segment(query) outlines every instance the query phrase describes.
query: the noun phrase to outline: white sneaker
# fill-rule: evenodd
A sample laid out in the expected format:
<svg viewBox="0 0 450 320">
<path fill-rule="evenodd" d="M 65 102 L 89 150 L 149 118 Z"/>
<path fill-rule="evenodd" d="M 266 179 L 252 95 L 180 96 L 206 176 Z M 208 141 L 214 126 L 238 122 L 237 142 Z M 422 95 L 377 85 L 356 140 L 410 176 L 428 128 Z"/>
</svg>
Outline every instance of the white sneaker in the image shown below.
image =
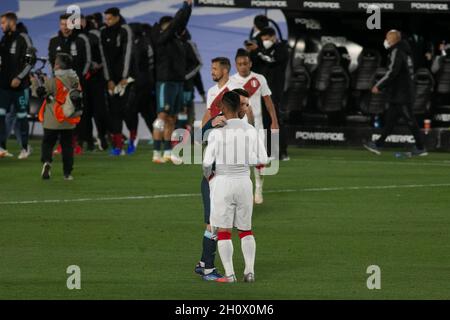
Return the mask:
<svg viewBox="0 0 450 320">
<path fill-rule="evenodd" d="M 181 165 L 183 162 L 182 158 L 181 158 L 177 156 L 172 154 L 170 158 L 171 162 L 175 165 Z"/>
<path fill-rule="evenodd" d="M 247 273 L 249 274 L 245 274 L 244 277 L 244 282 L 248 283 L 252 283 L 255 282 L 255 277 L 254 273 Z"/>
<path fill-rule="evenodd" d="M 263 197 L 262 191 L 261 189 L 257 189 L 255 192 L 255 194 L 254 198 L 255 204 L 262 204 L 264 200 Z"/>
<path fill-rule="evenodd" d="M 23 160 L 28 158 L 30 155 L 30 151 L 28 150 L 22 149 L 18 157 L 19 160 Z"/>
<path fill-rule="evenodd" d="M 0 148 L 0 158 L 9 158 L 13 157 L 13 154 L 10 153 L 6 150 L 2 148 Z"/>
<path fill-rule="evenodd" d="M 159 151 L 154 151 L 153 156 L 153 160 L 152 158 L 153 163 L 160 164 L 166 163 L 165 162 L 165 161 L 161 156 L 161 152 Z"/>
<path fill-rule="evenodd" d="M 172 161 L 171 160 L 172 152 L 170 151 L 164 151 L 163 158 L 164 162 Z"/>
<path fill-rule="evenodd" d="M 72 175 L 64 175 L 64 180 L 67 181 L 73 181 L 74 179 Z"/>
</svg>

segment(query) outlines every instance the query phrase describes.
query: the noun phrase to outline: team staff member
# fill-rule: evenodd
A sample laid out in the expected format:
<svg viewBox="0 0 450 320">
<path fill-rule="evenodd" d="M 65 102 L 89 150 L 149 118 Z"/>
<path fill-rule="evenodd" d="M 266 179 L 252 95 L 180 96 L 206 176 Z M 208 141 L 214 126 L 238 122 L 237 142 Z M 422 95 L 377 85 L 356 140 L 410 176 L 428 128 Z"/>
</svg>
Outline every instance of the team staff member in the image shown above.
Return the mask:
<svg viewBox="0 0 450 320">
<path fill-rule="evenodd" d="M 1 15 L 1 27 L 4 35 L 0 43 L 0 56 L 1 60 L 0 71 L 0 157 L 10 155 L 6 149 L 6 142 L 8 134 L 6 128 L 6 116 L 12 104 L 14 113 L 16 117 L 17 125 L 20 129 L 22 151 L 20 152 L 19 159 L 25 159 L 29 157 L 28 144 L 28 119 L 27 119 L 29 103 L 29 76 L 32 66 L 29 60 L 26 56 L 32 49 L 32 43 L 30 37 L 24 32 L 17 31 L 17 17 L 15 13 L 9 12 Z"/>
<path fill-rule="evenodd" d="M 389 51 L 390 59 L 388 70 L 384 77 L 379 80 L 372 89 L 372 94 L 377 94 L 381 91 L 386 90 L 388 94 L 389 109 L 387 111 L 386 120 L 386 124 L 379 139 L 375 142 L 370 142 L 364 145 L 365 148 L 378 155 L 381 154 L 380 148 L 384 145 L 386 139 L 392 132 L 396 123 L 400 117 L 404 118 L 415 139 L 416 146 L 411 155 L 418 156 L 425 156 L 428 154 L 424 146 L 423 138 L 416 120 L 413 113 L 412 108 L 414 93 L 414 66 L 411 54 L 411 50 L 407 42 L 402 40 L 401 33 L 396 30 L 392 30 L 387 33 L 384 43 L 385 48 Z"/>
<path fill-rule="evenodd" d="M 259 55 L 263 48 L 262 44 L 261 35 L 261 31 L 269 27 L 269 20 L 267 16 L 263 15 L 257 15 L 254 19 L 254 25 L 251 32 L 250 36 L 250 40 L 245 42 L 246 50 L 250 52 L 250 57 L 252 61 L 252 71 L 259 73 L 263 73 L 263 64 L 259 56 Z"/>
<path fill-rule="evenodd" d="M 135 98 L 135 87 L 132 79 L 135 79 L 135 71 L 133 67 L 133 50 L 134 42 L 133 33 L 130 27 L 120 13 L 120 9 L 116 8 L 110 8 L 105 11 L 105 25 L 101 30 L 101 43 L 105 56 L 106 64 L 104 68 L 108 91 L 110 98 L 110 127 L 112 135 L 113 147 L 111 155 L 118 156 L 125 154 L 122 149 L 124 145 L 122 134 L 122 128 L 124 119 L 130 132 L 129 146 L 127 151 L 130 154 L 134 152 L 134 144 L 137 134 L 137 124 L 135 120 L 136 113 L 134 100 Z"/>
<path fill-rule="evenodd" d="M 280 129 L 280 160 L 289 160 L 287 149 L 287 137 L 280 111 L 283 105 L 283 96 L 285 84 L 285 76 L 289 58 L 289 53 L 287 44 L 277 38 L 275 30 L 269 27 L 262 30 L 259 34 L 263 48 L 258 54 L 257 58 L 260 60 L 261 72 L 266 78 L 269 86 L 272 92 L 271 98 L 276 106 L 277 117 L 279 121 Z M 264 115 L 265 127 L 270 126 L 267 122 L 271 119 L 265 111 Z M 269 138 L 268 140 L 268 146 L 271 145 Z"/>
<path fill-rule="evenodd" d="M 262 75 L 251 71 L 252 65 L 249 52 L 244 49 L 238 49 L 235 60 L 236 64 L 237 73 L 230 77 L 230 83 L 233 88 L 243 88 L 250 94 L 250 104 L 252 108 L 255 120 L 255 128 L 258 130 L 264 130 L 262 112 L 262 103 L 263 101 L 271 119 L 270 130 L 278 130 L 279 127 L 276 108 L 271 98 L 272 93 L 267 83 L 266 78 Z M 262 171 L 263 167 L 258 166 L 254 168 L 255 178 L 255 204 L 263 204 L 263 190 L 264 176 Z"/>
<path fill-rule="evenodd" d="M 192 0 L 185 0 L 181 8 L 174 17 L 162 17 L 154 32 L 155 37 L 156 65 L 156 90 L 158 118 L 154 121 L 154 149 L 153 162 L 158 163 L 163 163 L 169 161 L 177 162 L 180 159 L 173 159 L 171 152 L 171 137 L 176 124 L 177 116 L 182 107 L 184 92 L 183 88 L 186 74 L 186 52 L 184 44 L 180 37 L 183 30 L 185 30 L 192 12 Z M 161 146 L 164 138 L 164 157 L 161 156 Z"/>
</svg>

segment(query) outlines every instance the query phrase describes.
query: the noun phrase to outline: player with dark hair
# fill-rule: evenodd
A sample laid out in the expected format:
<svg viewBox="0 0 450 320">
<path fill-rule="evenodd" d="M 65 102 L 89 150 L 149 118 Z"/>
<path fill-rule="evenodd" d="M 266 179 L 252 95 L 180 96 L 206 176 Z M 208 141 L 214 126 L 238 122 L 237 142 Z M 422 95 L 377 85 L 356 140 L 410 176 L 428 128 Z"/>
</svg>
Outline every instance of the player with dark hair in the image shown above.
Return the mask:
<svg viewBox="0 0 450 320">
<path fill-rule="evenodd" d="M 209 182 L 204 176 L 201 183 L 201 189 L 204 212 L 204 221 L 206 226 L 203 239 L 202 250 L 202 256 L 199 263 L 195 266 L 195 272 L 200 275 L 207 281 L 216 281 L 222 277 L 215 268 L 214 262 L 217 242 L 216 238 L 212 231 L 210 223 L 210 195 Z M 206 110 L 211 114 L 211 110 L 214 117 L 209 119 L 202 128 L 202 134 L 204 141 L 209 130 L 222 127 L 226 125 L 226 119 L 221 112 L 221 100 L 224 94 L 231 91 L 224 89 L 221 93 L 217 94 L 218 84 L 208 91 L 208 100 L 210 109 Z M 231 66 L 230 61 L 226 58 L 220 57 L 212 60 L 212 76 L 214 81 L 226 81 L 228 78 L 228 71 Z M 254 120 L 252 110 L 249 104 L 249 94 L 243 89 L 235 89 L 231 90 L 240 97 L 240 109 L 238 113 L 239 118 L 247 117 L 249 123 L 253 124 Z M 225 70 L 221 71 L 218 67 L 221 65 Z M 212 99 L 213 91 L 216 98 Z M 220 101 L 215 100 L 220 99 Z"/>
<path fill-rule="evenodd" d="M 225 271 L 225 276 L 214 281 L 228 283 L 237 282 L 233 265 L 233 245 L 231 239 L 231 233 L 233 226 L 238 229 L 245 263 L 244 282 L 255 282 L 254 268 L 256 244 L 252 229 L 253 194 L 249 166 L 267 162 L 267 154 L 263 143 L 254 127 L 246 121 L 239 118 L 240 106 L 240 97 L 238 93 L 231 91 L 224 94 L 221 103 L 221 110 L 226 120 L 226 126 L 222 128 L 211 131 L 208 137 L 208 145 L 206 149 L 203 163 L 204 177 L 209 180 L 211 200 L 211 222 L 212 230 L 217 232 L 217 246 Z"/>
<path fill-rule="evenodd" d="M 263 100 L 271 119 L 271 130 L 278 130 L 279 127 L 277 115 L 274 104 L 271 98 L 272 93 L 267 83 L 266 78 L 262 75 L 251 71 L 252 63 L 249 53 L 244 49 L 238 49 L 235 61 L 238 72 L 234 75 L 230 77 L 231 86 L 244 89 L 250 94 L 250 104 L 252 108 L 255 120 L 255 128 L 258 130 L 264 130 L 262 111 L 262 100 Z M 264 177 L 262 173 L 264 168 L 259 166 L 254 168 L 255 178 L 255 204 L 263 204 L 263 187 Z"/>
<path fill-rule="evenodd" d="M 180 38 L 181 33 L 185 30 L 191 15 L 192 9 L 192 0 L 185 0 L 181 8 L 174 17 L 163 17 L 155 28 L 154 34 L 155 36 L 154 43 L 156 55 L 156 86 L 157 108 L 158 116 L 153 125 L 154 147 L 153 162 L 158 163 L 164 163 L 168 161 L 179 163 L 180 159 L 171 153 L 172 147 L 171 140 L 177 119 L 178 114 L 181 109 L 184 95 L 184 85 L 186 73 L 186 51 L 183 42 Z M 164 152 L 163 157 L 161 154 L 161 148 L 164 139 Z"/>
<path fill-rule="evenodd" d="M 134 101 L 135 97 L 135 76 L 133 51 L 134 39 L 132 30 L 120 13 L 120 9 L 114 7 L 105 10 L 105 26 L 101 28 L 101 43 L 105 57 L 104 75 L 106 80 L 109 95 L 110 129 L 112 136 L 113 147 L 111 151 L 111 156 L 117 156 L 124 155 L 125 151 L 123 150 L 124 144 L 122 133 L 123 122 L 124 120 L 130 132 L 129 142 L 126 154 L 133 154 L 135 151 L 135 141 L 137 137 L 137 126 L 135 105 Z"/>
<path fill-rule="evenodd" d="M 6 116 L 12 104 L 13 108 L 12 114 L 15 115 L 17 127 L 20 128 L 20 140 L 22 149 L 19 155 L 18 159 L 24 159 L 28 158 L 30 154 L 28 146 L 28 125 L 29 91 L 29 74 L 33 66 L 32 63 L 28 57 L 33 49 L 31 40 L 28 34 L 17 29 L 17 15 L 12 12 L 8 12 L 1 15 L 1 27 L 4 34 L 0 42 L 0 59 L 1 63 L 0 74 L 0 157 L 12 156 L 6 149 L 7 136 L 9 135 L 6 126 Z"/>
<path fill-rule="evenodd" d="M 81 32 L 88 37 L 91 49 L 91 67 L 89 73 L 86 77 L 84 89 L 84 93 L 85 105 L 82 119 L 80 123 L 81 131 L 88 144 L 88 149 L 93 150 L 94 144 L 92 118 L 94 119 L 96 126 L 98 135 L 97 139 L 98 143 L 98 148 L 103 151 L 108 149 L 107 134 L 109 130 L 109 125 L 108 112 L 106 102 L 106 84 L 104 74 L 104 67 L 106 64 L 105 56 L 101 42 L 101 34 L 96 20 L 92 14 L 81 19 L 82 28 Z"/>
<path fill-rule="evenodd" d="M 221 99 L 224 93 L 230 91 L 230 88 L 228 87 L 231 68 L 231 64 L 229 59 L 225 57 L 218 57 L 211 60 L 211 73 L 213 81 L 217 83 L 217 84 L 209 89 L 207 93 L 207 98 L 206 105 L 207 109 L 202 120 L 202 127 L 212 118 L 216 117 L 220 113 L 220 109 L 219 107 Z"/>
</svg>

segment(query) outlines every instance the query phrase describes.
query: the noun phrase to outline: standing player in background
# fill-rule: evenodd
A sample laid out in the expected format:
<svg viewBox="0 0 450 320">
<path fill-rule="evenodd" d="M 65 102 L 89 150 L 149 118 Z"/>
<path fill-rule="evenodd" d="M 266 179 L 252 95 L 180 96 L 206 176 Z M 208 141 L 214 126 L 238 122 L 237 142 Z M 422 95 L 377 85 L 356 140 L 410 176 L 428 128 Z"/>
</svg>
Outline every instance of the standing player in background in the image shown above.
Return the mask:
<svg viewBox="0 0 450 320">
<path fill-rule="evenodd" d="M 217 84 L 209 89 L 207 95 L 207 99 L 206 103 L 207 109 L 202 120 L 202 127 L 211 119 L 216 117 L 220 112 L 220 104 L 223 94 L 230 91 L 229 85 L 231 66 L 230 60 L 225 57 L 217 57 L 212 60 L 211 73 L 213 81 L 217 83 Z"/>
<path fill-rule="evenodd" d="M 139 23 L 131 23 L 130 26 L 133 31 L 135 41 L 134 60 L 136 67 L 136 89 L 135 110 L 137 110 L 135 122 L 139 122 L 138 117 L 140 113 L 145 122 L 148 129 L 152 133 L 152 125 L 156 117 L 155 103 L 153 94 L 155 85 L 154 70 L 155 66 L 154 59 L 154 52 L 148 36 L 147 38 L 145 29 L 149 27 Z"/>
<path fill-rule="evenodd" d="M 11 155 L 6 149 L 6 141 L 9 134 L 6 127 L 6 115 L 13 105 L 13 114 L 15 114 L 17 126 L 20 130 L 22 151 L 20 152 L 19 159 L 25 159 L 29 157 L 28 140 L 28 124 L 29 90 L 30 83 L 29 76 L 32 66 L 26 57 L 32 47 L 31 39 L 26 33 L 20 32 L 17 28 L 17 17 L 15 13 L 9 12 L 1 15 L 1 27 L 4 35 L 0 43 L 0 148 L 0 158 L 6 156 Z"/>
<path fill-rule="evenodd" d="M 263 99 L 268 112 L 271 118 L 271 130 L 278 130 L 279 128 L 276 110 L 271 97 L 271 91 L 268 85 L 265 77 L 257 73 L 251 71 L 252 65 L 249 53 L 244 49 L 238 49 L 235 60 L 238 73 L 230 77 L 230 83 L 233 88 L 243 88 L 250 94 L 250 104 L 252 108 L 255 120 L 255 128 L 258 130 L 264 130 L 261 103 Z M 255 204 L 263 204 L 263 190 L 264 176 L 262 175 L 263 167 L 258 166 L 254 168 L 255 178 Z"/>
<path fill-rule="evenodd" d="M 101 37 L 100 31 L 96 27 L 97 23 L 93 16 L 87 16 L 84 20 L 82 17 L 82 32 L 88 37 L 91 48 L 91 66 L 89 74 L 86 78 L 83 97 L 85 102 L 82 119 L 80 125 L 81 129 L 88 142 L 88 149 L 93 149 L 93 134 L 92 117 L 95 121 L 98 137 L 98 146 L 100 150 L 108 150 L 108 145 L 106 136 L 108 132 L 108 113 L 106 103 L 106 85 L 104 75 L 105 57 L 102 46 L 100 45 Z"/>
<path fill-rule="evenodd" d="M 135 71 L 133 67 L 133 50 L 134 42 L 132 30 L 120 13 L 120 9 L 116 8 L 111 8 L 105 11 L 105 25 L 101 30 L 101 43 L 105 56 L 106 64 L 104 69 L 110 101 L 109 107 L 110 113 L 110 122 L 113 144 L 111 155 L 116 156 L 125 155 L 123 148 L 124 144 L 122 133 L 123 120 L 125 121 L 130 133 L 127 155 L 134 153 L 134 142 L 137 136 L 136 110 L 134 110 L 135 86 L 134 81 L 135 75 Z"/>
<path fill-rule="evenodd" d="M 195 89 L 195 85 L 194 81 L 195 77 L 199 74 L 203 64 L 201 57 L 196 44 L 192 40 L 190 32 L 186 29 L 182 34 L 182 38 L 184 42 L 186 51 L 186 73 L 184 87 L 184 91 L 183 108 L 180 115 L 183 115 L 184 119 L 180 119 L 179 115 L 178 123 L 181 127 L 185 127 L 190 129 L 195 119 L 194 93 Z"/>
<path fill-rule="evenodd" d="M 256 248 L 256 243 L 252 231 L 253 190 L 249 167 L 256 164 L 267 163 L 268 159 L 264 145 L 263 138 L 258 138 L 258 131 L 246 121 L 239 118 L 240 104 L 240 96 L 234 92 L 228 92 L 223 95 L 221 106 L 226 122 L 226 126 L 212 131 L 208 138 L 208 144 L 203 162 L 204 176 L 209 180 L 211 191 L 211 226 L 217 231 L 218 249 L 225 271 L 225 276 L 215 281 L 228 283 L 237 282 L 233 265 L 233 244 L 231 238 L 232 227 L 236 227 L 238 230 L 245 262 L 244 282 L 255 282 L 254 267 Z"/>
<path fill-rule="evenodd" d="M 164 163 L 168 161 L 178 163 L 180 159 L 172 155 L 172 150 L 171 141 L 178 114 L 181 110 L 184 94 L 183 90 L 186 73 L 186 51 L 183 42 L 180 38 L 182 31 L 185 30 L 192 12 L 192 0 L 185 0 L 181 8 L 174 17 L 163 17 L 155 28 L 154 34 L 155 36 L 154 42 L 156 55 L 156 85 L 157 107 L 158 116 L 154 123 L 154 146 L 153 163 Z M 161 152 L 162 140 L 164 140 L 164 154 L 162 158 Z"/>
</svg>

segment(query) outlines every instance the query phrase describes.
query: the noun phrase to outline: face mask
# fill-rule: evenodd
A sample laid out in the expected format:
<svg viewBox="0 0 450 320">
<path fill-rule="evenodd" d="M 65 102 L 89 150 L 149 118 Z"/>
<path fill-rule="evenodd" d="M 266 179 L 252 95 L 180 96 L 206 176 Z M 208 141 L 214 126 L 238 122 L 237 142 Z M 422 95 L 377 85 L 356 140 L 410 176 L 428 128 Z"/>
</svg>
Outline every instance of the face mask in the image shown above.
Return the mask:
<svg viewBox="0 0 450 320">
<path fill-rule="evenodd" d="M 383 44 L 385 48 L 385 49 L 389 49 L 390 47 L 390 46 L 389 42 L 385 39 Z"/>
<path fill-rule="evenodd" d="M 263 43 L 264 48 L 266 49 L 270 49 L 274 44 L 275 43 L 271 40 L 264 40 Z"/>
</svg>

